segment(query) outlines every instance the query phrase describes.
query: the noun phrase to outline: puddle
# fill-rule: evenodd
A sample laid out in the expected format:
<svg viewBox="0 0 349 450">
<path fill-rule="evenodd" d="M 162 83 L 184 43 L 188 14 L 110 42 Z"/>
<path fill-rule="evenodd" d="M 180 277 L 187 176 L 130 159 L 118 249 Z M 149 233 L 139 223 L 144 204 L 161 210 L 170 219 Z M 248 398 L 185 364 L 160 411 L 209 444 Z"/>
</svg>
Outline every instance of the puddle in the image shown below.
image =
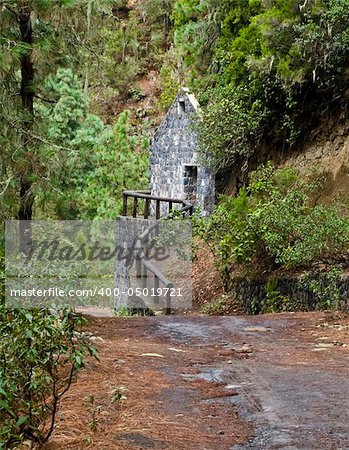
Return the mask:
<svg viewBox="0 0 349 450">
<path fill-rule="evenodd" d="M 247 327 L 243 328 L 243 331 L 248 332 L 253 332 L 257 333 L 259 332 L 263 332 L 272 331 L 270 330 L 272 329 L 261 326 L 256 326 L 252 327 Z"/>
<path fill-rule="evenodd" d="M 158 446 L 156 442 L 152 439 L 146 436 L 139 433 L 122 433 L 115 436 L 116 441 L 117 440 L 126 441 L 145 449 L 148 448 L 158 448 Z"/>
<path fill-rule="evenodd" d="M 220 369 L 204 369 L 206 370 L 198 374 L 181 374 L 184 379 L 189 381 L 192 380 L 202 380 L 210 382 L 222 382 L 223 380 L 224 370 Z"/>
</svg>

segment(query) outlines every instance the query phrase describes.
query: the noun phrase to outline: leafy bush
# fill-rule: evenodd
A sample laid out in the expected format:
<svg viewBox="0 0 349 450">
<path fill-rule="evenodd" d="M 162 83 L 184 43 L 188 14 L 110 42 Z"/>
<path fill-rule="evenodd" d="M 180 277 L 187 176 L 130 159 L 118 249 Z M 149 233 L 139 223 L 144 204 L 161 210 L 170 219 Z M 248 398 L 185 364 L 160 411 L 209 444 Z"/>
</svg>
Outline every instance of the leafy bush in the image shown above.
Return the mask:
<svg viewBox="0 0 349 450">
<path fill-rule="evenodd" d="M 229 279 L 230 268 L 234 263 L 249 270 L 253 268 L 260 274 L 270 272 L 277 269 L 292 270 L 302 267 L 309 267 L 314 263 L 322 260 L 339 263 L 349 252 L 349 220 L 338 213 L 336 209 L 320 205 L 312 205 L 311 196 L 312 186 L 302 183 L 291 169 L 282 169 L 276 170 L 269 164 L 252 174 L 249 189 L 241 188 L 237 197 L 223 197 L 213 214 L 204 227 L 201 226 L 200 235 L 209 242 L 214 251 L 221 274 L 225 280 Z"/>
<path fill-rule="evenodd" d="M 58 315 L 54 315 L 46 310 L 27 310 L 21 309 L 11 310 L 0 305 L 0 448 L 9 448 L 25 439 L 29 439 L 39 443 L 46 442 L 53 430 L 60 399 L 69 388 L 78 369 L 83 367 L 86 354 L 97 355 L 94 347 L 84 340 L 83 336 L 77 332 L 80 326 L 85 323 L 84 319 L 69 310 L 64 310 Z"/>
<path fill-rule="evenodd" d="M 278 312 L 283 310 L 287 310 L 289 299 L 285 296 L 281 294 L 277 287 L 277 280 L 270 279 L 266 283 L 264 287 L 265 293 L 265 299 L 261 303 L 261 309 L 263 313 L 273 313 Z"/>
<path fill-rule="evenodd" d="M 301 277 L 301 286 L 302 286 L 313 294 L 320 307 L 327 309 L 333 306 L 338 309 L 340 297 L 340 291 L 338 283 L 339 277 L 343 271 L 343 267 L 339 265 L 340 266 L 333 266 L 326 272 L 315 271 L 315 273 L 308 273 Z"/>
<path fill-rule="evenodd" d="M 205 160 L 209 159 L 211 167 L 217 171 L 223 169 L 232 165 L 241 158 L 248 159 L 254 152 L 259 143 L 259 140 L 262 134 L 261 130 L 268 116 L 268 111 L 258 99 L 251 100 L 251 93 L 248 88 L 240 87 L 232 87 L 228 86 L 209 90 L 205 93 L 205 98 L 215 98 L 215 101 L 210 103 L 206 108 L 204 107 L 200 116 L 196 122 L 196 130 Z"/>
</svg>

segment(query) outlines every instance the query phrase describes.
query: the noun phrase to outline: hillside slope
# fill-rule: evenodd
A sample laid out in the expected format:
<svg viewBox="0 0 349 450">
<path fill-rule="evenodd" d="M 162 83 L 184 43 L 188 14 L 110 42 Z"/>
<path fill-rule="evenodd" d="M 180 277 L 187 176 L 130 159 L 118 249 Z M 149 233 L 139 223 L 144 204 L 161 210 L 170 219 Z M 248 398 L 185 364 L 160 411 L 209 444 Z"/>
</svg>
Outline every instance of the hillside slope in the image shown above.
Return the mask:
<svg viewBox="0 0 349 450">
<path fill-rule="evenodd" d="M 287 157 L 285 162 L 282 164 L 295 169 L 302 175 L 311 172 L 324 175 L 324 182 L 321 191 L 318 192 L 318 200 L 327 204 L 336 199 L 342 202 L 347 202 L 349 191 L 349 120 L 337 120 L 334 118 L 313 131 L 305 144 Z"/>
</svg>

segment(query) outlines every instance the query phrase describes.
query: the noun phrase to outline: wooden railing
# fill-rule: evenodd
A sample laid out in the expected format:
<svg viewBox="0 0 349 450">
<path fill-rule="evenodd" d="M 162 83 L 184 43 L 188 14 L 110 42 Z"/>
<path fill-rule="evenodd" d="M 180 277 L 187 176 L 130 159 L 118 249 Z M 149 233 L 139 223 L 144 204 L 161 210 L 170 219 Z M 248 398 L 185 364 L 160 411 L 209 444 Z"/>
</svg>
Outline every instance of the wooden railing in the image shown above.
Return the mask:
<svg viewBox="0 0 349 450">
<path fill-rule="evenodd" d="M 174 210 L 173 207 L 177 204 L 181 206 L 177 210 L 185 216 L 191 216 L 193 213 L 193 204 L 185 200 L 169 198 L 151 195 L 149 191 L 123 191 L 123 216 L 128 216 L 128 199 L 133 197 L 132 212 L 132 217 L 137 217 L 139 214 L 140 203 L 143 202 L 143 212 L 141 215 L 146 219 L 150 218 L 151 210 L 151 203 L 155 204 L 155 219 L 158 220 L 161 216 L 161 207 L 164 203 L 168 205 L 167 212 L 164 217 L 168 217 Z"/>
<path fill-rule="evenodd" d="M 140 203 L 143 202 L 143 212 L 141 215 L 146 219 L 150 218 L 151 208 L 152 201 L 155 205 L 155 219 L 159 220 L 161 216 L 161 207 L 163 203 L 168 204 L 167 213 L 162 218 L 170 218 L 174 210 L 172 205 L 181 205 L 176 210 L 185 217 L 191 216 L 195 205 L 185 200 L 161 197 L 151 195 L 150 191 L 123 191 L 123 216 L 128 216 L 128 198 L 133 198 L 133 202 L 131 210 L 131 216 L 135 218 L 139 216 L 139 211 Z M 139 249 L 135 259 L 136 263 L 136 277 L 142 280 L 142 288 L 148 287 L 149 273 L 154 276 L 154 292 L 158 293 L 158 288 L 163 287 L 168 288 L 166 295 L 166 299 L 165 314 L 171 314 L 171 290 L 174 286 L 172 282 L 166 278 L 164 274 L 148 260 L 146 249 L 147 245 L 153 237 L 154 232 L 157 233 L 159 225 L 153 223 L 142 233 L 138 239 L 136 248 Z M 157 294 L 154 298 L 154 304 L 159 304 L 159 297 Z"/>
</svg>

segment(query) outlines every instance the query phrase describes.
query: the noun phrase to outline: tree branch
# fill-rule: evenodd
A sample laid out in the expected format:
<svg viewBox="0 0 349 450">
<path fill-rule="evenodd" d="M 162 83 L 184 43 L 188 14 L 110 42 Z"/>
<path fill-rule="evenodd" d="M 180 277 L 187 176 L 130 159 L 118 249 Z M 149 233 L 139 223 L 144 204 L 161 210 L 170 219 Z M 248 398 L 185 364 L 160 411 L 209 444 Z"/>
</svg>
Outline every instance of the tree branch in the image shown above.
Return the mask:
<svg viewBox="0 0 349 450">
<path fill-rule="evenodd" d="M 11 177 L 6 181 L 6 185 L 4 189 L 0 192 L 0 197 L 4 194 L 8 187 L 11 181 L 14 177 L 13 175 L 12 177 Z M 2 182 L 1 184 L 3 184 Z"/>
<path fill-rule="evenodd" d="M 58 103 L 54 100 L 45 99 L 40 96 L 36 94 L 35 93 L 34 97 L 40 99 L 42 101 L 53 104 L 54 104 Z"/>
<path fill-rule="evenodd" d="M 1 1 L 0 5 L 1 5 L 6 9 L 18 19 L 19 17 L 19 15 L 13 8 L 6 4 Z"/>
</svg>

